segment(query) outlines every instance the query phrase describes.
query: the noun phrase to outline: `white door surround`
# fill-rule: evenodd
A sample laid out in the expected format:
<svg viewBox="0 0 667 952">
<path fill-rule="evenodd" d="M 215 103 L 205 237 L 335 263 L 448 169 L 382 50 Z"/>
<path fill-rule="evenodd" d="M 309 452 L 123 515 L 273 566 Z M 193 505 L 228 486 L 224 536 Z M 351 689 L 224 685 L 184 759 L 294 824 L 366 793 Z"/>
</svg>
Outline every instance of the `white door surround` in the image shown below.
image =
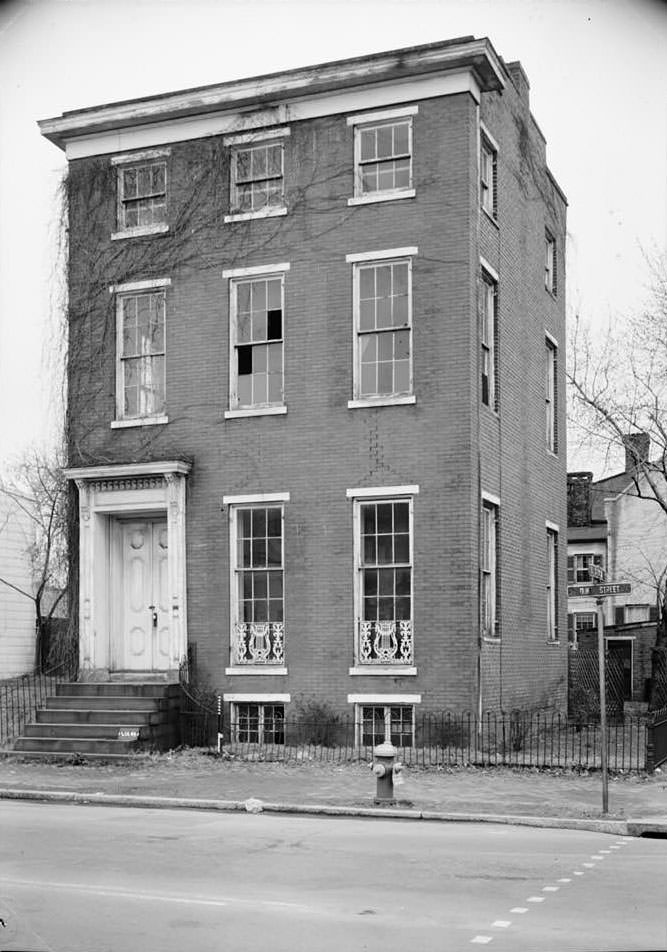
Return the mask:
<svg viewBox="0 0 667 952">
<path fill-rule="evenodd" d="M 107 680 L 112 672 L 158 674 L 170 680 L 177 680 L 180 665 L 187 655 L 187 612 L 185 532 L 186 478 L 192 466 L 183 460 L 143 463 L 97 466 L 65 470 L 65 475 L 76 482 L 79 492 L 79 676 L 83 680 Z M 169 553 L 163 565 L 159 596 L 162 604 L 154 609 L 158 614 L 158 645 L 145 656 L 145 664 L 137 657 L 131 663 L 122 633 L 125 622 L 121 620 L 126 608 L 117 604 L 118 574 L 122 565 L 122 527 L 128 519 L 146 526 L 166 526 L 166 539 L 160 548 L 157 538 L 150 544 Z"/>
</svg>

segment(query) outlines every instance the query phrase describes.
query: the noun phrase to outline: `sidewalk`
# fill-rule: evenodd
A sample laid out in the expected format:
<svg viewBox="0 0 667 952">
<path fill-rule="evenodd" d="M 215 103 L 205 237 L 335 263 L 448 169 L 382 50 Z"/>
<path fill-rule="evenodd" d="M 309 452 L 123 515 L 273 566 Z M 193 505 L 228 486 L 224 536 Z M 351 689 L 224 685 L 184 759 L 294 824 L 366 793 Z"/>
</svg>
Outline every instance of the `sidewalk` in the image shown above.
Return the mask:
<svg viewBox="0 0 667 952">
<path fill-rule="evenodd" d="M 261 800 L 265 811 L 322 812 L 347 815 L 394 815 L 426 819 L 489 820 L 495 822 L 519 822 L 532 825 L 579 827 L 641 833 L 635 823 L 647 820 L 649 829 L 667 833 L 667 772 L 645 776 L 631 775 L 609 778 L 609 815 L 602 817 L 601 774 L 502 768 L 409 769 L 404 772 L 405 782 L 394 789 L 398 802 L 394 808 L 374 806 L 375 780 L 367 764 L 258 763 L 221 759 L 200 751 L 186 750 L 160 755 L 144 755 L 124 764 L 82 763 L 48 763 L 26 760 L 10 755 L 0 758 L 0 798 L 63 799 L 152 806 L 218 809 L 245 809 L 247 799 Z"/>
</svg>

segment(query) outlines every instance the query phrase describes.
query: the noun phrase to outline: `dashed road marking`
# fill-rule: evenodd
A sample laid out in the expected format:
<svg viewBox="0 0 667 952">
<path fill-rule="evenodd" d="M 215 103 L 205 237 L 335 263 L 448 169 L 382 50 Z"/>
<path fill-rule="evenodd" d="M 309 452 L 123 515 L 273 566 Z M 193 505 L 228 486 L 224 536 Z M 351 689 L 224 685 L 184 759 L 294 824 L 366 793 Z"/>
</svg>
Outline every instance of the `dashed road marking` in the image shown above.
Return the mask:
<svg viewBox="0 0 667 952">
<path fill-rule="evenodd" d="M 578 871 L 578 870 L 573 873 L 576 876 L 582 876 L 585 874 L 581 871 Z"/>
<path fill-rule="evenodd" d="M 492 941 L 493 936 L 478 935 L 471 939 L 471 943 L 482 944 L 486 944 Z"/>
<path fill-rule="evenodd" d="M 600 854 L 609 854 L 610 852 L 610 850 L 604 850 L 604 849 L 599 851 Z"/>
<path fill-rule="evenodd" d="M 570 883 L 572 880 L 569 878 L 561 878 L 557 881 L 560 883 Z"/>
<path fill-rule="evenodd" d="M 596 861 L 600 861 L 604 859 L 604 856 L 597 854 L 593 855 L 590 858 Z"/>
<path fill-rule="evenodd" d="M 558 886 L 549 885 L 544 887 L 543 887 L 542 891 L 545 892 L 556 892 L 561 888 Z"/>
<path fill-rule="evenodd" d="M 586 868 L 594 868 L 595 864 L 596 863 L 585 862 L 581 864 Z"/>
<path fill-rule="evenodd" d="M 545 897 L 539 896 L 530 896 L 532 897 L 528 897 L 526 901 L 532 903 L 539 903 L 544 902 Z"/>
<path fill-rule="evenodd" d="M 508 928 L 512 923 L 508 920 L 497 920 L 492 923 L 492 927 L 499 928 Z"/>
<path fill-rule="evenodd" d="M 515 907 L 511 909 L 510 908 L 510 912 L 516 914 L 524 914 L 528 912 L 528 908 L 524 907 Z"/>
</svg>

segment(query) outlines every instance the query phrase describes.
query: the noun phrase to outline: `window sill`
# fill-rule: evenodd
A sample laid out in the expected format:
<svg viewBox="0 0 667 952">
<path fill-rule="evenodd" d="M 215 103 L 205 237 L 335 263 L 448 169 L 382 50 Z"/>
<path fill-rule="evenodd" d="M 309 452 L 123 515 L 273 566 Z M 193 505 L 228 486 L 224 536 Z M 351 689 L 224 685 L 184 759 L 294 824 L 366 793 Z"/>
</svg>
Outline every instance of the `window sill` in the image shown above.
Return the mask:
<svg viewBox="0 0 667 952">
<path fill-rule="evenodd" d="M 545 291 L 549 296 L 552 300 L 556 301 L 557 299 L 557 292 L 545 286 Z"/>
<path fill-rule="evenodd" d="M 399 405 L 409 405 L 416 404 L 416 395 L 406 395 L 404 396 L 391 396 L 375 399 L 356 399 L 348 401 L 347 407 L 351 409 L 362 408 L 368 408 Z"/>
<path fill-rule="evenodd" d="M 284 206 L 279 207 L 264 209 L 252 212 L 242 212 L 230 214 L 224 216 L 224 223 L 230 223 L 258 219 L 285 216 L 287 215 L 287 208 Z"/>
<path fill-rule="evenodd" d="M 284 404 L 279 406 L 254 407 L 226 410 L 224 413 L 224 419 L 230 419 L 271 415 L 283 415 L 287 414 L 287 408 Z"/>
<path fill-rule="evenodd" d="M 417 676 L 417 666 L 399 665 L 369 665 L 350 666 L 349 671 L 349 676 Z"/>
<path fill-rule="evenodd" d="M 496 215 L 495 215 L 483 206 L 480 207 L 484 215 L 490 222 L 493 225 L 499 230 L 499 223 Z"/>
<path fill-rule="evenodd" d="M 559 455 L 557 451 L 554 451 L 554 450 L 547 447 L 546 449 L 547 455 L 555 460 L 559 460 Z"/>
<path fill-rule="evenodd" d="M 371 204 L 380 202 L 393 201 L 414 198 L 416 194 L 415 188 L 401 190 L 383 193 L 375 193 L 351 197 L 347 201 L 348 206 Z"/>
<path fill-rule="evenodd" d="M 502 640 L 500 637 L 482 636 L 482 642 L 486 644 L 499 646 L 501 644 Z"/>
<path fill-rule="evenodd" d="M 481 406 L 494 417 L 499 420 L 500 414 L 498 408 L 490 406 L 490 405 L 485 403 L 481 400 Z"/>
<path fill-rule="evenodd" d="M 286 676 L 288 673 L 287 667 L 283 666 L 253 665 L 239 665 L 225 668 L 225 674 L 230 676 L 243 675 L 275 675 Z"/>
<path fill-rule="evenodd" d="M 558 639 L 554 640 L 548 639 L 546 643 L 548 648 L 549 647 L 560 647 L 561 642 Z"/>
<path fill-rule="evenodd" d="M 111 240 L 118 240 L 130 238 L 166 234 L 169 230 L 169 225 L 165 223 L 143 226 L 135 228 L 126 229 L 115 232 L 111 234 Z"/>
<path fill-rule="evenodd" d="M 169 421 L 166 415 L 157 416 L 138 418 L 113 420 L 110 424 L 111 428 L 124 428 L 167 424 Z"/>
</svg>

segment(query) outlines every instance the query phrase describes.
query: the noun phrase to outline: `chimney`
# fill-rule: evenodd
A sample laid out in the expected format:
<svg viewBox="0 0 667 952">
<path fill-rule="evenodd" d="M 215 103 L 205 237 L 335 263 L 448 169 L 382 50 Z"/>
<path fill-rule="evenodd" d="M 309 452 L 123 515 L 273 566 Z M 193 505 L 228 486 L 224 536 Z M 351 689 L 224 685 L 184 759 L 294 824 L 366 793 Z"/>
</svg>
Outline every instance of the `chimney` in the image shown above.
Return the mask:
<svg viewBox="0 0 667 952">
<path fill-rule="evenodd" d="M 529 104 L 529 92 L 530 86 L 528 78 L 519 60 L 505 64 L 514 85 L 521 100 L 528 106 Z"/>
<path fill-rule="evenodd" d="M 650 448 L 650 434 L 643 432 L 626 434 L 624 438 L 625 456 L 625 472 L 628 473 L 635 471 L 639 463 L 648 461 Z"/>
<path fill-rule="evenodd" d="M 593 476 L 593 472 L 576 472 L 567 474 L 567 526 L 590 526 L 592 517 L 591 488 Z"/>
</svg>

